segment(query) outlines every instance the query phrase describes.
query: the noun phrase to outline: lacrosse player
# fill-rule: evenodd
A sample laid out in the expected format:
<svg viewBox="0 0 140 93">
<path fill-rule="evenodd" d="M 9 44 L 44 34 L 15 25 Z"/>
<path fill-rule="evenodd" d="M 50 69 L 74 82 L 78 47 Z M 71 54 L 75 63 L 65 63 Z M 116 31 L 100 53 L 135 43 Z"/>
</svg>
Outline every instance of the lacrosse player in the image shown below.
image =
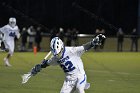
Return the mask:
<svg viewBox="0 0 140 93">
<path fill-rule="evenodd" d="M 31 73 L 33 76 L 37 74 L 37 73 L 41 71 L 41 68 L 46 68 L 47 66 L 54 65 L 60 65 L 60 66 L 63 70 L 65 74 L 65 79 L 61 90 L 60 93 L 72 93 L 76 91 L 79 93 L 85 93 L 84 89 L 88 89 L 90 86 L 89 82 L 88 84 L 87 81 L 87 77 L 84 68 L 83 63 L 81 57 L 82 54 L 86 51 L 93 47 L 100 45 L 101 45 L 102 40 L 106 39 L 105 38 L 105 36 L 101 34 L 99 34 L 91 41 L 81 46 L 75 47 L 66 47 L 62 41 L 59 37 L 55 37 L 51 40 L 50 44 L 51 52 L 53 55 L 50 59 L 46 60 L 43 60 L 41 64 L 34 65 L 36 66 L 32 68 Z"/>
<path fill-rule="evenodd" d="M 0 32 L 3 33 L 4 37 L 3 36 L 3 40 L 5 47 L 5 51 L 9 52 L 8 53 L 6 57 L 5 56 L 4 60 L 6 66 L 11 66 L 11 64 L 9 62 L 10 57 L 12 56 L 14 52 L 15 42 L 14 40 L 16 36 L 19 40 L 20 36 L 19 29 L 17 25 L 16 24 L 16 18 L 11 18 L 13 17 L 9 18 L 9 24 L 6 25 L 1 28 L 0 27 Z"/>
</svg>

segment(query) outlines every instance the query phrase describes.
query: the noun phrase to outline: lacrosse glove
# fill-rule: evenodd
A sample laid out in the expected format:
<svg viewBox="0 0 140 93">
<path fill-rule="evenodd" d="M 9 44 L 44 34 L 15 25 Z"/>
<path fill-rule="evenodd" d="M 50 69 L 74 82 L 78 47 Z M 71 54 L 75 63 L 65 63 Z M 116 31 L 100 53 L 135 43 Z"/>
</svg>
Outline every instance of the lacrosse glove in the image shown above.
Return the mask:
<svg viewBox="0 0 140 93">
<path fill-rule="evenodd" d="M 93 38 L 92 45 L 97 46 L 103 45 L 102 44 L 102 43 L 105 39 L 106 38 L 105 35 L 101 34 L 97 35 L 94 39 Z"/>
<path fill-rule="evenodd" d="M 37 74 L 37 73 L 41 71 L 41 69 L 42 69 L 40 64 L 35 65 L 32 69 L 31 72 L 31 73 L 33 76 Z"/>
<path fill-rule="evenodd" d="M 36 65 L 32 68 L 31 73 L 33 76 L 35 75 L 43 69 L 41 68 L 47 68 L 45 67 L 49 66 L 47 62 L 49 61 L 44 59 L 41 63 L 42 64 L 38 64 Z"/>
</svg>

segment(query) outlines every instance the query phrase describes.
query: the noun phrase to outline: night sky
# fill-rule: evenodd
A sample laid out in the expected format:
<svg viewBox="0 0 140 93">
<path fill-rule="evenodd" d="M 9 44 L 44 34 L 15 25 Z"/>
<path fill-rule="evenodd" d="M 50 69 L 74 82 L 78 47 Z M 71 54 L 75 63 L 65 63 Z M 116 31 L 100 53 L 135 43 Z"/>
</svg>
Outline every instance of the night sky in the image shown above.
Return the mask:
<svg viewBox="0 0 140 93">
<path fill-rule="evenodd" d="M 9 17 L 13 16 L 17 18 L 17 23 L 21 29 L 23 26 L 27 26 L 33 25 L 37 26 L 39 25 L 45 28 L 52 29 L 50 28 L 57 27 L 62 27 L 66 29 L 76 27 L 79 31 L 80 33 L 93 34 L 95 33 L 95 29 L 98 28 L 103 28 L 106 30 L 106 34 L 111 35 L 115 35 L 116 33 L 116 28 L 122 27 L 123 31 L 124 29 L 125 34 L 130 34 L 133 28 L 137 26 L 137 18 L 138 12 L 137 14 L 138 8 L 138 0 L 5 0 L 1 0 L 0 3 L 0 12 L 1 10 L 0 17 L 0 26 L 7 24 Z"/>
</svg>

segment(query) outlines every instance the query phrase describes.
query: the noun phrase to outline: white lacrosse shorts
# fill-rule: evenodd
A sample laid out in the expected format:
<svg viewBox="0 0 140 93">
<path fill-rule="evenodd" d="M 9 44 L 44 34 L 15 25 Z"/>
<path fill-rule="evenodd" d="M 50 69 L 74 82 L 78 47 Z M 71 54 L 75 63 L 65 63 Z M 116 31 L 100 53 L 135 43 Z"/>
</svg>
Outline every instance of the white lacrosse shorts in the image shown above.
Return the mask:
<svg viewBox="0 0 140 93">
<path fill-rule="evenodd" d="M 12 56 L 14 52 L 15 44 L 14 46 L 14 41 L 4 41 L 5 48 L 10 50 L 9 51 L 8 53 Z"/>
<path fill-rule="evenodd" d="M 79 93 L 85 93 L 84 90 L 85 89 L 87 89 L 91 86 L 89 85 L 91 84 L 87 83 L 87 79 L 86 74 L 81 74 L 83 75 L 78 75 L 78 77 L 72 76 L 66 76 L 66 78 L 63 84 L 63 86 L 60 92 L 61 93 L 72 93 L 76 91 Z"/>
</svg>

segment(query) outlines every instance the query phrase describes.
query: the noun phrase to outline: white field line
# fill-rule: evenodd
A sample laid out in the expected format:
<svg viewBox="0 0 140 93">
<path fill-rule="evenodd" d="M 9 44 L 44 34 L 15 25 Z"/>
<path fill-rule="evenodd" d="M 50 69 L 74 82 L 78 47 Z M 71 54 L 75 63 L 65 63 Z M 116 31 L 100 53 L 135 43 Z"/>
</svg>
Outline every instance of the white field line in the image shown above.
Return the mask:
<svg viewBox="0 0 140 93">
<path fill-rule="evenodd" d="M 107 71 L 97 70 L 93 70 L 89 69 L 85 71 L 95 72 L 108 73 L 113 73 L 125 75 L 140 75 L 140 74 L 133 73 L 121 72 L 115 72 Z"/>
<path fill-rule="evenodd" d="M 129 75 L 140 75 L 140 74 L 134 73 L 121 72 L 115 72 L 104 70 L 98 70 L 86 69 L 86 71 L 93 72 L 108 73 L 115 73 L 113 74 L 117 73 L 116 74 Z M 59 68 L 51 68 L 49 69 L 59 70 Z"/>
</svg>

